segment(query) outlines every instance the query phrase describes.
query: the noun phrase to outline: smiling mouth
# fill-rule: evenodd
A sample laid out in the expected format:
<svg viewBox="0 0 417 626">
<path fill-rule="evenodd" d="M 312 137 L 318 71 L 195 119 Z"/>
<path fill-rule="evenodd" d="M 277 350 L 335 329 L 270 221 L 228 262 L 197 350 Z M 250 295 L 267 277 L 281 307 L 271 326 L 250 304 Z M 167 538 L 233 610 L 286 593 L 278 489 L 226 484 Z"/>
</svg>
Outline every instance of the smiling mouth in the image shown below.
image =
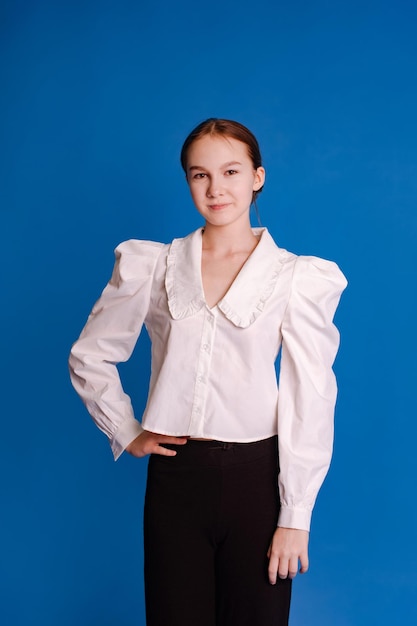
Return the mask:
<svg viewBox="0 0 417 626">
<path fill-rule="evenodd" d="M 221 210 L 230 205 L 227 203 L 223 203 L 225 204 L 217 204 L 209 205 L 209 208 L 214 211 L 216 211 Z"/>
</svg>

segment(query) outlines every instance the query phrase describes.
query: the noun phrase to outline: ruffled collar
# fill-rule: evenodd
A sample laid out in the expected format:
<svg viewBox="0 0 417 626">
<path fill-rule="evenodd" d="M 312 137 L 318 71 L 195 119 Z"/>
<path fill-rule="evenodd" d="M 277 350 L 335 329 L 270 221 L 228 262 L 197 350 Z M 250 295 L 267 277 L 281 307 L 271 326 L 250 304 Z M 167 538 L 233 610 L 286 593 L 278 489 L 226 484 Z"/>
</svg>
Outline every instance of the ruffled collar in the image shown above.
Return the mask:
<svg viewBox="0 0 417 626">
<path fill-rule="evenodd" d="M 260 235 L 260 241 L 243 266 L 224 297 L 218 302 L 217 307 L 235 326 L 245 328 L 252 324 L 263 311 L 265 304 L 272 294 L 278 277 L 283 265 L 292 255 L 277 246 L 266 228 L 253 228 L 254 235 Z M 173 319 L 182 319 L 196 314 L 202 307 L 206 307 L 201 275 L 202 237 L 202 229 L 200 228 L 184 238 L 174 239 L 169 248 L 165 283 L 170 313 Z"/>
</svg>

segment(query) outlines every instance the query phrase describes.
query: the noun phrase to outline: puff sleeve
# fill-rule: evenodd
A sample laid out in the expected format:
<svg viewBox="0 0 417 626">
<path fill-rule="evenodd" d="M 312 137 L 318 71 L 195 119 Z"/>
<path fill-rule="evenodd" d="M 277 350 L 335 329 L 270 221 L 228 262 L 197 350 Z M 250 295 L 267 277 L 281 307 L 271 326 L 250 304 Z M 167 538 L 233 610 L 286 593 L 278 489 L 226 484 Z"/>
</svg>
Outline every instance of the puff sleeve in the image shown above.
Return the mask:
<svg viewBox="0 0 417 626">
<path fill-rule="evenodd" d="M 133 240 L 119 244 L 115 251 L 115 264 L 111 278 L 93 309 L 79 338 L 72 346 L 69 363 L 71 381 L 97 426 L 108 436 L 115 460 L 120 456 L 127 445 L 142 432 L 142 427 L 134 417 L 130 398 L 123 390 L 116 364 L 128 360 L 134 348 L 148 310 L 154 270 L 163 244 Z"/>
<path fill-rule="evenodd" d="M 348 283 L 335 263 L 314 257 L 298 257 L 294 270 L 291 292 L 282 325 L 282 348 L 279 381 L 278 412 L 278 432 L 280 468 L 279 485 L 281 504 L 278 526 L 309 530 L 312 511 L 316 497 L 330 465 L 333 443 L 333 421 L 337 390 L 336 382 L 332 367 L 339 345 L 339 334 L 332 321 L 342 292 Z"/>
</svg>

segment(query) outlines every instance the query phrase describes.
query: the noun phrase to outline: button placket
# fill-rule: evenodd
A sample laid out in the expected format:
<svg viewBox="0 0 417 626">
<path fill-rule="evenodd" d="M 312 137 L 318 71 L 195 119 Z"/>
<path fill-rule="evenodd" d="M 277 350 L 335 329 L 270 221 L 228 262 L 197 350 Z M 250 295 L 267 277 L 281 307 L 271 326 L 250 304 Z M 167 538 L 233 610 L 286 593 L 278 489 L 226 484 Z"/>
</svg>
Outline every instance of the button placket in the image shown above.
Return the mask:
<svg viewBox="0 0 417 626">
<path fill-rule="evenodd" d="M 215 319 L 213 314 L 209 311 L 205 311 L 203 325 L 197 369 L 195 382 L 194 397 L 191 418 L 191 429 L 195 432 L 201 433 L 204 432 L 204 416 L 208 390 L 207 383 L 210 367 L 215 330 Z"/>
</svg>

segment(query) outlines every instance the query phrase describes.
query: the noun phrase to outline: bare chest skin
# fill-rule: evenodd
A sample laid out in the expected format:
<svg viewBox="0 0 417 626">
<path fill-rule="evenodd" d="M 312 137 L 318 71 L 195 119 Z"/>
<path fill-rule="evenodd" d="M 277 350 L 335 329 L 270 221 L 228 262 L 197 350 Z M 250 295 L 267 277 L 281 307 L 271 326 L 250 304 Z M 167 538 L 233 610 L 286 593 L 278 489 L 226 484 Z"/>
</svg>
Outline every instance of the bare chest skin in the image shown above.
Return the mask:
<svg viewBox="0 0 417 626">
<path fill-rule="evenodd" d="M 208 250 L 203 250 L 202 255 L 202 268 L 201 266 L 203 287 L 206 302 L 209 308 L 212 308 L 224 297 L 250 255 L 253 249 L 241 251 L 232 253 L 219 257 Z"/>
</svg>

